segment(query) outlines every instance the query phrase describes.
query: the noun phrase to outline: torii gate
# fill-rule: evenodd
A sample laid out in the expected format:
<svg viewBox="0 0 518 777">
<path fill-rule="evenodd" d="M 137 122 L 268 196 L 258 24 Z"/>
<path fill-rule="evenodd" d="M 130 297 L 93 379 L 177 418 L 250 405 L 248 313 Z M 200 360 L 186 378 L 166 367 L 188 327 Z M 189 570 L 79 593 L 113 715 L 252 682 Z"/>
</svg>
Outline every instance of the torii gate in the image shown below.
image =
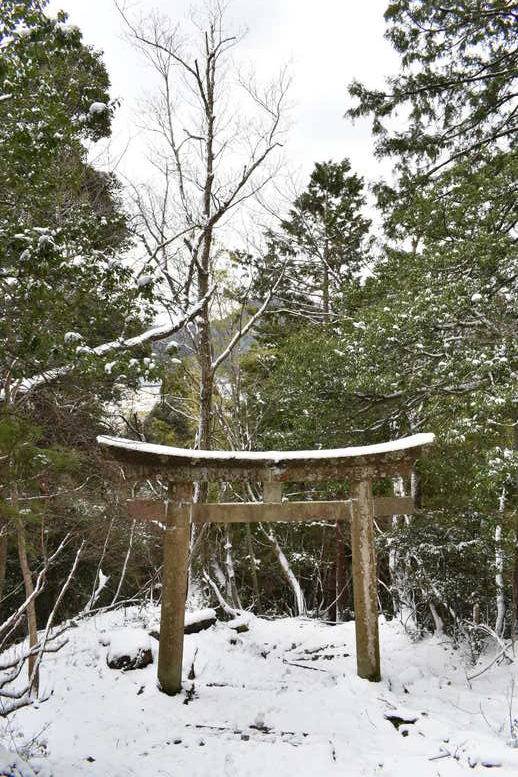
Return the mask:
<svg viewBox="0 0 518 777">
<path fill-rule="evenodd" d="M 132 518 L 165 522 L 164 556 L 158 670 L 159 686 L 166 694 L 174 695 L 181 690 L 185 607 L 188 579 L 190 523 L 240 523 L 282 521 L 350 521 L 357 660 L 357 676 L 372 681 L 381 680 L 378 626 L 377 582 L 373 519 L 377 516 L 409 514 L 414 510 L 411 497 L 372 497 L 372 480 L 409 474 L 424 447 L 434 442 L 434 434 L 418 434 L 395 441 L 374 445 L 338 449 L 286 452 L 211 451 L 183 449 L 105 436 L 97 437 L 99 444 L 108 447 L 111 456 L 126 466 L 128 472 L 139 478 L 161 476 L 168 485 L 168 500 L 163 504 L 155 500 L 129 500 L 126 506 Z M 196 481 L 213 482 L 255 481 L 263 483 L 263 503 L 229 503 L 209 504 L 192 502 L 192 485 Z M 351 496 L 350 500 L 310 502 L 282 502 L 282 485 L 287 482 L 316 482 L 349 480 Z"/>
</svg>

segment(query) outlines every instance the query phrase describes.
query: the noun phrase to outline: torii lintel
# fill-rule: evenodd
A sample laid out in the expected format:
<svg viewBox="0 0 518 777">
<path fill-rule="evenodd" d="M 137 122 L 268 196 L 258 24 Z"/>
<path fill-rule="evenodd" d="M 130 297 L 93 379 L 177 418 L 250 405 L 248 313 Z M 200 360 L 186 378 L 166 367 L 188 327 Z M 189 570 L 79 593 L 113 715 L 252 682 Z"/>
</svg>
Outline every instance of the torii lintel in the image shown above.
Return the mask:
<svg viewBox="0 0 518 777">
<path fill-rule="evenodd" d="M 267 451 L 263 452 L 195 450 L 160 445 L 107 436 L 97 437 L 98 443 L 108 448 L 111 457 L 136 470 L 141 476 L 162 475 L 170 482 L 216 481 L 229 482 L 252 480 L 260 482 L 309 482 L 341 479 L 354 480 L 373 479 L 406 474 L 421 455 L 423 447 L 433 443 L 434 434 L 417 434 L 402 439 L 379 444 L 344 448 L 300 451 Z"/>
</svg>

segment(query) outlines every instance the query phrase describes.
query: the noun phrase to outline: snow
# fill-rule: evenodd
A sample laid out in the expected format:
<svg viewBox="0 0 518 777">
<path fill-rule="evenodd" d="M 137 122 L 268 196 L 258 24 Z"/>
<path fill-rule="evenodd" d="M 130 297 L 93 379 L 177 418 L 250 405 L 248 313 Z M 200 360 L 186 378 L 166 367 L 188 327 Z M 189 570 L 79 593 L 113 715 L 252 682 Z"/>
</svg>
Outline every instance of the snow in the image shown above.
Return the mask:
<svg viewBox="0 0 518 777">
<path fill-rule="evenodd" d="M 23 24 L 20 24 L 19 26 L 15 28 L 14 32 L 21 38 L 30 36 L 33 30 L 34 29 L 29 26 L 27 26 Z"/>
<path fill-rule="evenodd" d="M 97 356 L 103 356 L 109 353 L 140 346 L 145 343 L 163 339 L 181 329 L 185 324 L 196 316 L 213 292 L 211 290 L 208 295 L 201 300 L 185 315 L 171 319 L 169 323 L 153 327 L 135 337 L 108 342 L 91 349 L 91 353 Z M 66 364 L 61 367 L 50 369 L 39 374 L 20 380 L 16 387 L 17 392 L 24 394 L 46 383 L 54 381 L 63 375 L 70 373 L 75 366 L 71 364 Z M 30 258 L 30 253 L 27 249 L 20 255 L 20 261 Z M 0 388 L 0 401 L 5 400 L 5 390 Z M 38 232 L 38 227 L 33 229 Z"/>
<path fill-rule="evenodd" d="M 122 438 L 107 436 L 100 436 L 96 439 L 100 445 L 139 452 L 164 456 L 187 458 L 202 461 L 218 461 L 241 460 L 246 462 L 271 461 L 275 462 L 314 459 L 333 459 L 375 455 L 404 450 L 431 444 L 435 438 L 433 434 L 423 433 L 380 444 L 333 449 L 327 449 L 300 451 L 267 451 L 261 452 L 239 451 L 211 451 L 186 449 L 141 442 Z"/>
<path fill-rule="evenodd" d="M 196 612 L 186 613 L 184 621 L 185 626 L 190 626 L 196 623 L 203 621 L 207 621 L 216 618 L 216 611 L 212 608 L 206 608 L 201 610 L 197 610 Z"/>
<path fill-rule="evenodd" d="M 27 762 L 26 760 L 16 753 L 10 752 L 0 745 L 0 777 L 36 777 L 36 773 Z"/>
<path fill-rule="evenodd" d="M 83 340 L 83 338 L 81 334 L 77 332 L 71 331 L 65 333 L 64 338 L 64 342 L 68 344 L 69 343 L 77 342 Z"/>
<path fill-rule="evenodd" d="M 30 759 L 34 769 L 45 766 L 52 777 L 135 777 L 139 775 L 206 777 L 305 777 L 347 775 L 354 777 L 454 777 L 487 775 L 490 763 L 497 777 L 514 777 L 518 772 L 518 750 L 508 745 L 516 665 L 495 665 L 471 684 L 466 678 L 474 669 L 463 662 L 463 655 L 442 637 L 412 641 L 398 622 L 380 620 L 382 682 L 373 684 L 356 677 L 354 622 L 330 626 L 315 620 L 291 618 L 269 621 L 247 614 L 249 631 L 239 635 L 226 624 L 218 623 L 212 629 L 184 637 L 184 693 L 171 698 L 159 692 L 156 683 L 156 662 L 138 670 L 124 672 L 107 667 L 105 642 L 109 639 L 109 650 L 118 644 L 141 646 L 160 618 L 157 607 L 147 606 L 92 616 L 68 632 L 69 642 L 59 653 L 47 655 L 42 670 L 43 691 L 50 696 L 46 702 L 19 711 L 0 728 L 0 740 L 11 749 L 15 741 L 24 755 L 23 744 L 35 740 L 33 746 L 48 752 L 48 759 Z M 385 716 L 400 716 L 399 728 Z M 194 680 L 186 679 L 194 664 Z M 154 654 L 159 643 L 151 639 Z"/>
<path fill-rule="evenodd" d="M 108 662 L 127 656 L 131 659 L 135 659 L 141 652 L 152 649 L 151 638 L 145 630 L 141 629 L 128 627 L 109 632 L 101 635 L 99 639 L 100 644 L 109 647 L 106 657 Z"/>
<path fill-rule="evenodd" d="M 66 35 L 70 35 L 78 31 L 79 29 L 76 25 L 68 23 L 62 22 L 58 22 L 56 25 L 57 28 L 61 30 L 62 33 Z"/>
<path fill-rule="evenodd" d="M 397 718 L 406 723 L 414 723 L 420 718 L 420 713 L 415 711 L 410 710 L 405 707 L 396 707 L 396 708 L 388 710 L 383 714 L 386 719 Z"/>
<path fill-rule="evenodd" d="M 89 108 L 89 113 L 91 116 L 100 114 L 104 113 L 107 109 L 107 105 L 102 102 L 93 102 Z"/>
</svg>

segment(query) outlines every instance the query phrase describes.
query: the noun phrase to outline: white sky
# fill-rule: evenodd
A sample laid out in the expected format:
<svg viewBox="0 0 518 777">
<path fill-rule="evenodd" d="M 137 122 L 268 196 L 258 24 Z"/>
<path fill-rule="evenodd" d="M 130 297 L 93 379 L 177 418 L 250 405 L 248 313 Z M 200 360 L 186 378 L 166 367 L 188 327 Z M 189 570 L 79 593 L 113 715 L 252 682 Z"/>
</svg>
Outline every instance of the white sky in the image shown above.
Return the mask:
<svg viewBox="0 0 518 777">
<path fill-rule="evenodd" d="M 368 121 L 357 122 L 354 126 L 343 117 L 348 98 L 346 87 L 355 77 L 371 85 L 381 86 L 386 75 L 397 70 L 397 57 L 383 37 L 385 0 L 252 0 L 234 0 L 229 10 L 240 26 L 245 25 L 250 30 L 240 47 L 241 55 L 250 60 L 260 74 L 273 73 L 287 63 L 293 76 L 292 100 L 294 104 L 291 129 L 286 148 L 293 169 L 299 171 L 304 185 L 315 161 L 351 159 L 353 170 L 372 180 L 380 174 L 380 164 L 373 157 Z M 138 100 L 153 91 L 153 75 L 124 37 L 123 23 L 111 0 L 50 0 L 50 10 L 54 13 L 61 8 L 69 13 L 70 21 L 80 27 L 86 42 L 104 51 L 104 58 L 112 83 L 112 97 L 122 100 L 114 126 L 113 155 L 117 157 L 120 149 L 130 145 L 120 166 L 121 172 L 145 177 L 144 149 L 138 130 Z M 185 20 L 192 3 L 185 0 L 132 0 L 131 7 L 137 12 L 145 13 L 157 7 L 176 21 Z"/>
</svg>

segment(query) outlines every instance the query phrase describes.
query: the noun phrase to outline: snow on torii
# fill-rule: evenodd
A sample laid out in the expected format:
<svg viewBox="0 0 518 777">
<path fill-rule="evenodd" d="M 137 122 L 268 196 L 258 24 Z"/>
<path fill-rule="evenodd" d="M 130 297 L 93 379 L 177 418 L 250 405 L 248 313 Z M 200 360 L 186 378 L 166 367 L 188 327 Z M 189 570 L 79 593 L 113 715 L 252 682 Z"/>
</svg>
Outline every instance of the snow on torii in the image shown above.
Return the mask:
<svg viewBox="0 0 518 777">
<path fill-rule="evenodd" d="M 160 475 L 169 483 L 168 500 L 164 505 L 157 501 L 137 500 L 128 503 L 128 512 L 135 518 L 162 520 L 165 524 L 164 557 L 158 677 L 161 689 L 168 694 L 178 693 L 181 689 L 185 605 L 188 577 L 190 523 L 221 522 L 350 520 L 358 676 L 373 681 L 380 681 L 376 566 L 373 521 L 374 515 L 407 514 L 412 511 L 412 499 L 391 497 L 373 499 L 372 480 L 408 474 L 421 454 L 422 448 L 434 442 L 434 434 L 419 434 L 381 444 L 344 448 L 286 452 L 212 451 L 177 448 L 106 436 L 98 437 L 98 443 L 109 448 L 109 454 L 138 477 Z M 247 480 L 263 482 L 263 503 L 192 504 L 192 484 L 197 481 L 229 482 Z M 349 480 L 351 499 L 331 502 L 282 502 L 282 483 L 310 481 Z"/>
</svg>

